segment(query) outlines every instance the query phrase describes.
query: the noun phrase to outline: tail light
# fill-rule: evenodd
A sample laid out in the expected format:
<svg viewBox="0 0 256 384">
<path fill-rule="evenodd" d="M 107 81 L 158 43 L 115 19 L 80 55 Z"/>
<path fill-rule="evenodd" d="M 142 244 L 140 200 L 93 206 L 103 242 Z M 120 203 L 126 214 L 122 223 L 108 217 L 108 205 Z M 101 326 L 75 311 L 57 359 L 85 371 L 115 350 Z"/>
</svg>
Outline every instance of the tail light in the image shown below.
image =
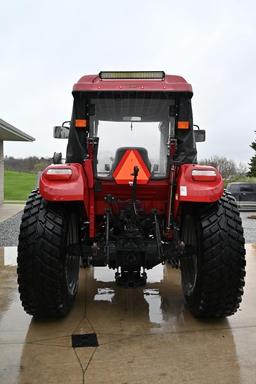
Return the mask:
<svg viewBox="0 0 256 384">
<path fill-rule="evenodd" d="M 72 174 L 72 169 L 70 168 L 56 168 L 51 167 L 53 168 L 48 168 L 46 172 L 45 173 L 46 178 L 50 180 L 67 180 L 71 178 Z"/>
<path fill-rule="evenodd" d="M 193 180 L 198 181 L 215 181 L 217 178 L 217 173 L 215 170 L 211 170 L 196 169 L 192 170 L 192 176 Z"/>
</svg>

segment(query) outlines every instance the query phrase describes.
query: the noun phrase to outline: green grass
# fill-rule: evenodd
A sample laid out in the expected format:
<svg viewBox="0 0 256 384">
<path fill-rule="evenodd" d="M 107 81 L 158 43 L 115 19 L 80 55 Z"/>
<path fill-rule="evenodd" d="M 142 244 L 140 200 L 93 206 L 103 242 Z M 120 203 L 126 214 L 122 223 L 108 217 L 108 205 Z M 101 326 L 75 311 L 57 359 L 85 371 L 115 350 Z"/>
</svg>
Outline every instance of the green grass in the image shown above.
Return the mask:
<svg viewBox="0 0 256 384">
<path fill-rule="evenodd" d="M 33 188 L 35 188 L 37 180 L 37 174 L 33 173 L 18 172 L 12 171 L 5 171 L 4 176 L 4 200 L 25 201 Z"/>
</svg>

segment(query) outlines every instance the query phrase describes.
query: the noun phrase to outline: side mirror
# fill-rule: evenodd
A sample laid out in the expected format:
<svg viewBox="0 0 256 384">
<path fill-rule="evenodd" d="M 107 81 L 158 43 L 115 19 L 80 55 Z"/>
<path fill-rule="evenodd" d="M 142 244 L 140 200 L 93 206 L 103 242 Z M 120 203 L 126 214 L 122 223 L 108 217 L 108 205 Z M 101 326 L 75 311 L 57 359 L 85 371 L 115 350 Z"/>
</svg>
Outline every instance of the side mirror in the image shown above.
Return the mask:
<svg viewBox="0 0 256 384">
<path fill-rule="evenodd" d="M 194 135 L 196 143 L 197 142 L 205 142 L 206 135 L 205 130 L 203 130 L 199 129 L 199 126 L 197 130 L 194 130 Z"/>
<path fill-rule="evenodd" d="M 56 138 L 67 139 L 69 136 L 69 128 L 64 126 L 55 126 L 53 129 L 53 137 Z"/>
<path fill-rule="evenodd" d="M 60 152 L 61 153 L 54 152 L 53 159 L 53 164 L 61 164 L 62 162 L 62 153 Z"/>
</svg>

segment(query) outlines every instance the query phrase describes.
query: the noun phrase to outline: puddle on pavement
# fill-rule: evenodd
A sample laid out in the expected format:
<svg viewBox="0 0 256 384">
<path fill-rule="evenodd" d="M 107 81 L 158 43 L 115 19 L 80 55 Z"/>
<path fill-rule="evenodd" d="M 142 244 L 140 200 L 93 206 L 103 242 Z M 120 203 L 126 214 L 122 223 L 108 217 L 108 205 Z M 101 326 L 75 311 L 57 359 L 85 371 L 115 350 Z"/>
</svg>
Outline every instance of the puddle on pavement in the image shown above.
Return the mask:
<svg viewBox="0 0 256 384">
<path fill-rule="evenodd" d="M 0 331 L 7 331 L 9 328 L 11 333 L 12 327 L 22 329 L 28 325 L 30 321 L 31 317 L 25 315 L 21 309 L 18 291 L 17 286 L 17 276 L 16 272 L 17 264 L 17 247 L 1 247 L 0 250 Z M 16 323 L 19 327 L 14 327 Z"/>
<path fill-rule="evenodd" d="M 84 333 L 92 333 L 91 324 L 104 348 L 104 343 L 110 336 L 117 337 L 121 335 L 150 335 L 155 338 L 160 337 L 159 347 L 152 340 L 152 348 L 156 349 L 152 362 L 165 349 L 162 359 L 166 359 L 170 355 L 169 344 L 177 353 L 176 364 L 183 360 L 178 357 L 188 354 L 187 358 L 192 359 L 192 355 L 199 353 L 200 359 L 208 358 L 213 363 L 218 358 L 218 354 L 222 357 L 224 362 L 229 362 L 232 369 L 237 369 L 236 376 L 241 378 L 241 382 L 254 382 L 248 380 L 247 361 L 253 368 L 256 349 L 256 336 L 255 291 L 256 245 L 249 245 L 247 249 L 248 258 L 247 269 L 246 291 L 240 311 L 234 317 L 218 322 L 201 322 L 193 318 L 185 308 L 180 281 L 180 271 L 174 270 L 168 266 L 160 265 L 147 272 L 148 277 L 146 286 L 139 288 L 123 288 L 116 285 L 114 277 L 114 271 L 102 267 L 87 269 L 81 269 L 79 294 L 74 307 L 69 316 L 63 320 L 44 322 L 35 321 L 23 311 L 18 295 L 16 271 L 17 247 L 0 248 L 0 372 L 0 382 L 29 382 L 26 372 L 20 366 L 31 367 L 31 359 L 40 349 L 43 363 L 38 365 L 33 364 L 34 369 L 44 373 L 44 367 L 50 353 L 56 348 L 56 361 L 63 357 L 69 366 L 74 366 L 73 353 L 69 353 L 67 348 L 71 348 L 70 341 L 70 336 L 76 329 L 84 328 Z M 1 370 L 11 375 L 17 375 L 17 381 L 9 381 L 5 375 L 1 381 Z M 133 336 L 132 339 L 135 344 L 134 354 L 140 347 L 140 340 L 137 345 Z M 226 372 L 226 366 L 223 362 L 222 372 Z M 116 347 L 114 343 L 110 351 L 114 352 Z M 151 338 L 140 339 L 143 343 Z M 86 309 L 86 316 L 83 308 L 84 304 Z M 56 372 L 53 366 L 51 372 Z M 166 367 L 171 362 L 166 362 Z M 41 342 L 36 344 L 37 339 Z M 175 353 L 173 357 L 175 363 Z"/>
<path fill-rule="evenodd" d="M 127 288 L 118 286 L 115 281 L 115 271 L 105 267 L 92 268 L 89 275 L 87 276 L 89 280 L 87 293 L 90 298 L 89 303 L 87 300 L 87 310 L 93 318 L 93 313 L 103 313 L 107 311 L 109 313 L 109 317 L 125 319 L 120 322 L 124 323 L 129 318 L 136 322 L 144 322 L 147 329 L 155 330 L 160 328 L 167 322 L 174 325 L 178 318 L 179 323 L 180 314 L 184 312 L 184 303 L 180 281 L 180 271 L 174 270 L 168 265 L 159 265 L 147 271 L 147 282 L 144 287 L 134 288 Z M 96 322 L 100 323 L 99 318 Z"/>
<path fill-rule="evenodd" d="M 144 287 L 138 288 L 129 288 L 117 287 L 115 280 L 115 271 L 111 270 L 106 267 L 101 267 L 86 269 L 81 269 L 80 280 L 80 291 L 83 286 L 86 293 L 76 301 L 75 308 L 86 303 L 87 308 L 91 308 L 92 317 L 95 310 L 98 313 L 102 313 L 107 309 L 111 315 L 122 318 L 128 315 L 136 321 L 136 313 L 139 320 L 143 319 L 147 325 L 148 329 L 154 329 L 159 328 L 159 330 L 168 328 L 174 330 L 183 329 L 188 321 L 192 321 L 195 327 L 199 326 L 197 320 L 191 320 L 192 317 L 185 307 L 180 278 L 180 271 L 172 268 L 167 265 L 159 265 L 147 271 L 147 283 Z M 25 314 L 21 306 L 17 286 L 16 266 L 17 264 L 17 247 L 0 248 L 0 327 L 4 325 L 4 329 L 12 326 L 15 322 L 15 317 L 18 317 L 20 324 L 27 325 L 30 321 L 31 317 Z M 255 245 L 250 245 L 249 248 L 255 252 Z M 251 280 L 248 275 L 247 280 L 248 285 L 251 285 Z M 230 318 L 232 322 L 237 322 L 236 318 Z"/>
<path fill-rule="evenodd" d="M 111 289 L 107 288 L 98 288 L 97 293 L 94 297 L 94 300 L 97 301 L 107 301 L 112 302 L 112 300 L 115 294 L 115 291 Z"/>
<path fill-rule="evenodd" d="M 134 316 L 137 308 L 141 308 L 141 317 L 144 312 L 144 319 L 154 327 L 161 324 L 165 321 L 169 321 L 170 317 L 168 311 L 173 309 L 171 296 L 178 293 L 178 299 L 174 300 L 174 305 L 178 307 L 178 311 L 183 311 L 183 300 L 180 287 L 180 273 L 167 266 L 159 265 L 154 268 L 147 271 L 147 283 L 145 287 L 137 288 L 122 288 L 117 286 L 115 280 L 115 271 L 104 267 L 91 268 L 88 270 L 82 270 L 81 274 L 84 273 L 87 287 L 90 294 L 84 298 L 88 305 L 97 304 L 97 310 L 101 310 L 101 303 L 105 302 L 113 306 L 113 311 L 118 313 L 120 305 L 121 313 L 123 307 Z M 17 252 L 17 247 L 2 247 L 0 250 L 0 273 L 1 277 L 0 292 L 3 293 L 0 297 L 1 316 L 0 321 L 0 327 L 7 328 L 13 324 L 13 319 L 18 316 L 21 325 L 29 324 L 31 317 L 26 315 L 21 306 L 18 293 L 16 280 Z M 170 283 L 172 284 L 171 292 L 165 293 L 165 286 L 169 291 Z M 80 277 L 80 287 L 83 282 Z M 14 314 L 18 307 L 18 314 Z M 177 310 L 174 310 L 175 316 L 177 315 Z"/>
<path fill-rule="evenodd" d="M 190 319 L 192 317 L 184 307 L 184 301 L 180 281 L 180 271 L 172 268 L 168 265 L 161 265 L 161 264 L 147 271 L 147 282 L 144 287 L 136 288 L 125 288 L 117 286 L 115 279 L 115 271 L 105 267 L 99 267 L 81 270 L 80 279 L 79 283 L 81 288 L 85 283 L 85 296 L 76 301 L 75 307 L 85 303 L 87 308 L 91 308 L 92 317 L 95 311 L 100 313 L 105 311 L 108 304 L 108 312 L 117 318 L 127 317 L 131 319 L 145 322 L 146 327 L 149 331 L 168 327 L 174 330 L 178 327 L 183 326 L 185 317 Z M 22 310 L 17 287 L 16 264 L 17 266 L 17 247 L 2 247 L 0 250 L 0 306 L 1 310 L 0 323 L 0 329 L 11 329 L 15 322 L 15 318 L 19 317 L 19 323 L 26 327 L 32 318 Z"/>
</svg>

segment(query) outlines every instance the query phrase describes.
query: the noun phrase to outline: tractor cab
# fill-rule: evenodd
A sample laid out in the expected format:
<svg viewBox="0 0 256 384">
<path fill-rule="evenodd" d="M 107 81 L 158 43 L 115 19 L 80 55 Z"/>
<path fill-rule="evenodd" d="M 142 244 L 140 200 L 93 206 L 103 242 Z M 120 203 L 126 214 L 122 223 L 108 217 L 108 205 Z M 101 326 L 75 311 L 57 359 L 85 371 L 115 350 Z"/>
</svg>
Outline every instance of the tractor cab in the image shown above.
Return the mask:
<svg viewBox="0 0 256 384">
<path fill-rule="evenodd" d="M 98 178 L 111 178 L 118 159 L 122 160 L 121 154 L 124 148 L 131 151 L 122 154 L 128 158 L 125 163 L 127 172 L 132 173 L 133 168 L 136 164 L 138 156 L 146 159 L 146 167 L 150 174 L 149 179 L 166 178 L 167 174 L 168 161 L 171 139 L 177 139 L 177 151 L 175 155 L 175 160 L 184 163 L 196 163 L 196 150 L 193 126 L 191 102 L 192 92 L 187 83 L 187 92 L 180 92 L 176 83 L 171 83 L 171 89 L 166 89 L 166 77 L 163 72 L 147 73 L 116 73 L 101 72 L 95 83 L 99 84 L 93 93 L 84 86 L 91 78 L 82 78 L 74 87 L 73 93 L 74 97 L 74 104 L 67 151 L 66 162 L 83 162 L 88 155 L 88 141 L 93 139 L 94 143 L 93 155 L 95 163 L 94 168 Z M 145 171 L 142 166 L 138 180 Z M 81 89 L 83 83 L 84 90 Z M 138 152 L 135 148 L 140 148 Z"/>
</svg>

